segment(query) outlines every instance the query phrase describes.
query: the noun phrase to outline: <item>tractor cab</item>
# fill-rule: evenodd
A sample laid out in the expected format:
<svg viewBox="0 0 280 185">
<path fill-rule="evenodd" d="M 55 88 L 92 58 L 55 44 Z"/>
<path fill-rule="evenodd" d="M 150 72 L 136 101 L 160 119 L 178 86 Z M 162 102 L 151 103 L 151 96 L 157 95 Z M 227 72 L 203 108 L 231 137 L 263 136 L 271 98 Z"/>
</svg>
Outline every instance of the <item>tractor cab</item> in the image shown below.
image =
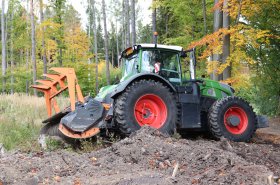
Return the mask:
<svg viewBox="0 0 280 185">
<path fill-rule="evenodd" d="M 124 51 L 122 53 L 121 59 L 120 63 L 122 64 L 122 77 L 121 81 L 123 81 L 134 75 L 138 73 L 153 73 L 159 75 L 171 83 L 175 85 L 180 85 L 182 82 L 181 68 L 180 61 L 180 56 L 182 51 L 182 47 L 176 46 L 154 45 L 156 44 L 143 44 L 128 48 Z"/>
</svg>

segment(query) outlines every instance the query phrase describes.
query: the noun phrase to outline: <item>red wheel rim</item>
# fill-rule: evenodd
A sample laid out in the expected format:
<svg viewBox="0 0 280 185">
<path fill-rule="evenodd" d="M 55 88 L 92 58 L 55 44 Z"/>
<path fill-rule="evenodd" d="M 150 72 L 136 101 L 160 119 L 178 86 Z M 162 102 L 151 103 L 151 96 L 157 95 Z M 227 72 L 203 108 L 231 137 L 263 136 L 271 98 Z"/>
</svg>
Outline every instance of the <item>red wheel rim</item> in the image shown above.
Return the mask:
<svg viewBox="0 0 280 185">
<path fill-rule="evenodd" d="M 246 129 L 248 125 L 248 117 L 246 113 L 242 108 L 238 107 L 231 107 L 225 112 L 224 119 L 224 123 L 226 128 L 230 133 L 235 134 L 242 134 Z M 233 125 L 229 123 L 228 119 L 233 116 L 234 116 L 238 118 L 239 120 L 239 124 L 237 126 L 233 126 Z"/>
<path fill-rule="evenodd" d="M 167 109 L 166 105 L 162 99 L 158 96 L 153 94 L 148 94 L 141 96 L 136 102 L 136 103 L 134 107 L 134 115 L 137 122 L 140 126 L 149 125 L 149 126 L 157 129 L 161 128 L 164 124 L 167 118 Z"/>
</svg>

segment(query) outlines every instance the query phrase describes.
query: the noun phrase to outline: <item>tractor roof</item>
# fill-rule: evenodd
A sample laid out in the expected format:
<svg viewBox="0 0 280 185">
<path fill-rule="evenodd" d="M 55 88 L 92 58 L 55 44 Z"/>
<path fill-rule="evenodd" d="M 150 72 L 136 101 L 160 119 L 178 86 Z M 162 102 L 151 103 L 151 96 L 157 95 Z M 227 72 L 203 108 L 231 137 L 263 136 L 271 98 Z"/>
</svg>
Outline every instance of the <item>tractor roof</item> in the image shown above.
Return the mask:
<svg viewBox="0 0 280 185">
<path fill-rule="evenodd" d="M 122 57 L 127 57 L 134 53 L 134 50 L 139 47 L 147 49 L 163 49 L 176 51 L 180 52 L 184 49 L 180 46 L 166 45 L 157 44 L 155 48 L 155 44 L 137 44 L 139 45 L 135 45 L 132 47 L 126 48 L 121 54 Z"/>
<path fill-rule="evenodd" d="M 162 49 L 167 49 L 172 50 L 181 51 L 184 49 L 180 46 L 166 45 L 157 44 L 157 48 Z M 155 48 L 155 44 L 138 44 L 143 48 Z"/>
</svg>

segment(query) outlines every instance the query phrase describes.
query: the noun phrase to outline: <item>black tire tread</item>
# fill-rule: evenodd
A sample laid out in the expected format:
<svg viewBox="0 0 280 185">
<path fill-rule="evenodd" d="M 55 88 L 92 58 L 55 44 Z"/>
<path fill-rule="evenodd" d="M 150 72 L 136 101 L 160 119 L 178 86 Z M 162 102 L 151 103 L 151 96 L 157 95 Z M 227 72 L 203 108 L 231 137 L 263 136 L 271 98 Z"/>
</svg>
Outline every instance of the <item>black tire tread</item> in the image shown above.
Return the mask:
<svg viewBox="0 0 280 185">
<path fill-rule="evenodd" d="M 144 79 L 134 82 L 129 86 L 126 89 L 116 100 L 114 107 L 114 118 L 118 126 L 118 128 L 124 136 L 129 136 L 133 131 L 127 123 L 127 121 L 125 115 L 126 114 L 125 107 L 127 100 L 131 94 L 133 94 L 135 87 L 144 86 L 146 86 L 148 84 L 160 89 L 168 92 L 173 96 L 173 100 L 177 102 L 176 99 L 177 99 L 173 92 L 166 86 L 165 86 L 160 82 L 151 79 L 147 80 Z M 174 133 L 176 125 L 178 121 L 178 119 L 176 119 L 176 122 L 174 126 L 174 130 L 173 130 L 169 133 L 170 135 Z M 177 113 L 177 117 L 179 117 L 179 113 L 177 104 L 176 102 L 175 108 Z"/>
<path fill-rule="evenodd" d="M 232 101 L 239 103 L 246 104 L 249 108 L 252 113 L 253 113 L 254 117 L 253 119 L 255 123 L 254 130 L 252 131 L 254 134 L 257 128 L 256 123 L 257 125 L 257 119 L 256 115 L 253 110 L 252 106 L 247 103 L 246 101 L 239 97 L 231 96 L 227 96 L 229 97 L 226 97 L 216 101 L 211 107 L 208 114 L 208 127 L 212 136 L 216 139 L 220 139 L 221 137 L 225 137 L 225 134 L 223 132 L 220 125 L 219 124 L 218 119 L 219 113 L 220 111 L 227 102 Z M 248 137 L 246 136 L 243 141 L 247 142 L 248 141 L 252 138 L 253 134 L 252 134 Z M 229 139 L 235 141 L 240 141 L 235 138 L 230 136 L 226 136 Z"/>
</svg>

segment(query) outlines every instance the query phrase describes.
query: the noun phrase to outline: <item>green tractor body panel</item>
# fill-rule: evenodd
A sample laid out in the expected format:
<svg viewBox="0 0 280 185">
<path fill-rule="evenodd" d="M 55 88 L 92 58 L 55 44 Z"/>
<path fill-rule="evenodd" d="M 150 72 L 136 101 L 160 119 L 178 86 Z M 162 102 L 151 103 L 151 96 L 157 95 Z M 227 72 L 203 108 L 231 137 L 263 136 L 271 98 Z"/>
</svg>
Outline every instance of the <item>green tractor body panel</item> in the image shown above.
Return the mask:
<svg viewBox="0 0 280 185">
<path fill-rule="evenodd" d="M 198 86 L 200 86 L 200 91 L 202 96 L 211 97 L 211 98 L 220 99 L 227 96 L 233 96 L 234 91 L 232 87 L 226 84 L 220 83 L 216 81 L 208 79 L 200 79 L 204 82 Z"/>
<path fill-rule="evenodd" d="M 107 85 L 109 86 L 105 86 L 100 89 L 98 94 L 97 94 L 95 98 L 98 99 L 102 100 L 103 99 L 109 94 L 113 92 L 113 90 L 119 85 Z"/>
</svg>

